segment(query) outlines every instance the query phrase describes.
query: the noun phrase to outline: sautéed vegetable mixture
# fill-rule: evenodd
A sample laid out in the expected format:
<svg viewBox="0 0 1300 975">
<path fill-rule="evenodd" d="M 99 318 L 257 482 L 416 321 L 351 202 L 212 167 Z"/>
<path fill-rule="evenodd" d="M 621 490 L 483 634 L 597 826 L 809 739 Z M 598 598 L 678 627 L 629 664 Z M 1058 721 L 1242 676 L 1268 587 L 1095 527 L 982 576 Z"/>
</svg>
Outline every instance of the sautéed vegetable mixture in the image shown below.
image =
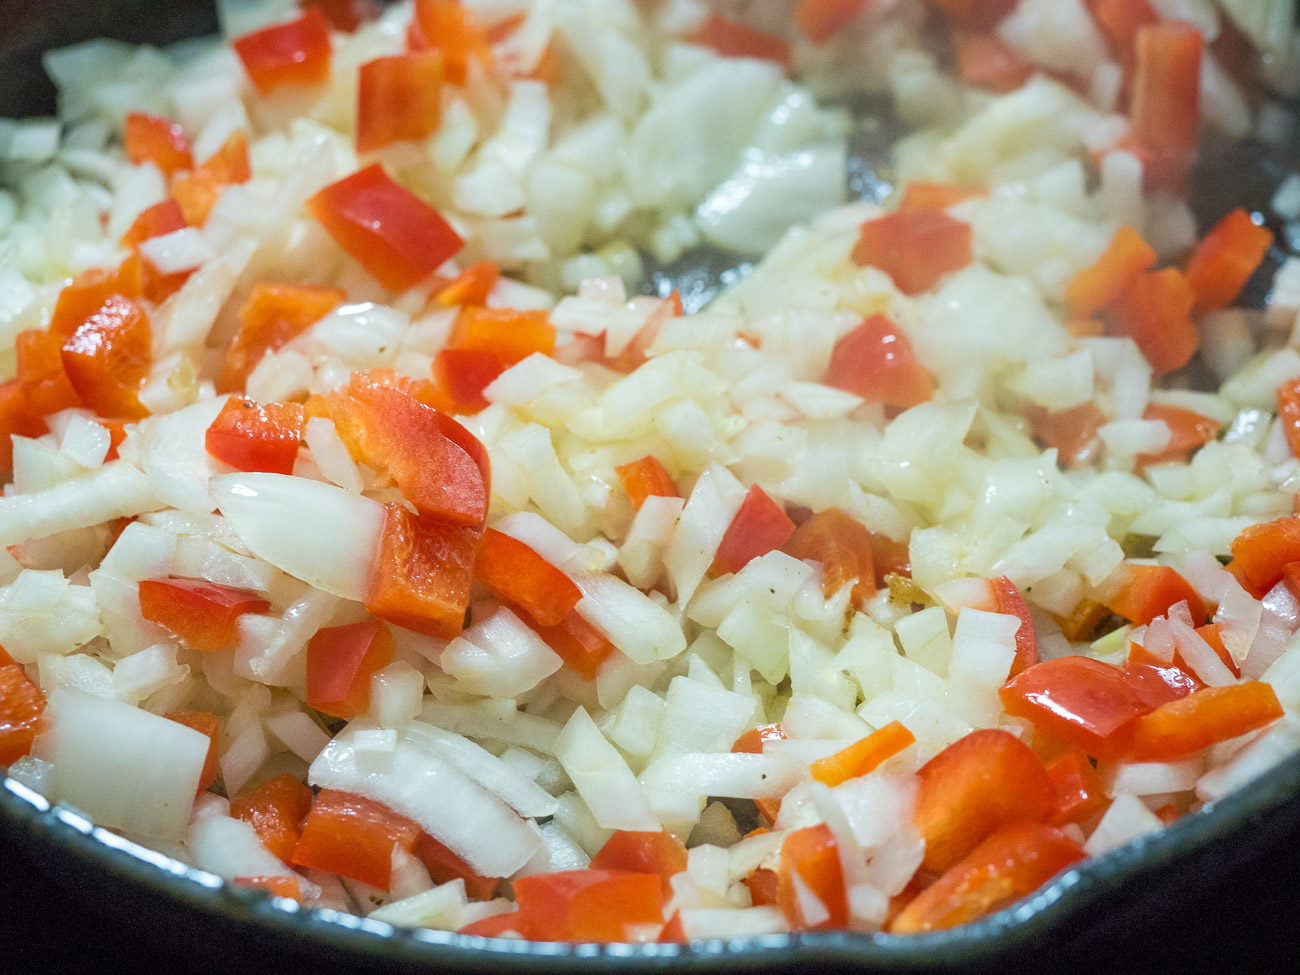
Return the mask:
<svg viewBox="0 0 1300 975">
<path fill-rule="evenodd" d="M 1186 200 L 1197 155 L 1234 143 L 1296 140 L 1280 101 L 1300 88 L 1294 5 L 1236 0 L 560 0 L 226 1 L 222 36 L 159 50 L 100 40 L 47 54 L 60 116 L 0 123 L 0 763 L 16 781 L 120 834 L 241 886 L 394 924 L 545 941 L 674 941 L 830 929 L 907 934 L 957 926 L 1007 906 L 1078 862 L 1195 814 L 1300 749 L 1300 267 L 1274 235 L 1300 236 L 1300 174 L 1283 181 L 1267 214 L 1237 209 L 1199 230 Z M 652 270 L 704 252 L 753 263 L 718 295 L 646 287 Z M 872 180 L 853 161 L 862 138 L 885 146 Z"/>
</svg>

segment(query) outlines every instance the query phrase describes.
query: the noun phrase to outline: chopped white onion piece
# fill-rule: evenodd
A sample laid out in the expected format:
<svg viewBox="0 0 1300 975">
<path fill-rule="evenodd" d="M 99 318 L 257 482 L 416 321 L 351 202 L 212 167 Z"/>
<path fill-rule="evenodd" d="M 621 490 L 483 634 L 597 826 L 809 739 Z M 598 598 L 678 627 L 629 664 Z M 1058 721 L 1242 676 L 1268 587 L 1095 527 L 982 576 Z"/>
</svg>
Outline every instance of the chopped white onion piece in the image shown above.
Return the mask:
<svg viewBox="0 0 1300 975">
<path fill-rule="evenodd" d="M 1126 792 L 1119 792 L 1088 839 L 1084 849 L 1089 856 L 1096 856 L 1136 838 L 1163 829 L 1163 823 L 1138 797 Z"/>
<path fill-rule="evenodd" d="M 213 478 L 209 487 L 219 509 L 253 553 L 285 572 L 333 595 L 360 601 L 367 596 L 385 518 L 383 505 L 335 486 L 288 475 L 261 473 L 239 473 Z"/>
<path fill-rule="evenodd" d="M 1100 771 L 1102 781 L 1108 795 L 1114 796 L 1123 793 L 1141 796 L 1190 791 L 1202 774 L 1205 763 L 1202 756 L 1196 755 L 1176 762 L 1122 762 L 1103 767 Z"/>
<path fill-rule="evenodd" d="M 626 582 L 610 574 L 601 572 L 569 571 L 570 577 L 584 594 L 575 610 L 621 651 L 638 664 L 674 657 L 686 649 L 686 641 L 679 622 L 660 604 Z"/>
<path fill-rule="evenodd" d="M 216 253 L 201 231 L 194 227 L 185 227 L 178 230 L 142 241 L 139 246 L 140 253 L 162 274 L 167 275 L 195 269 L 215 257 Z"/>
<path fill-rule="evenodd" d="M 639 783 L 615 748 L 603 736 L 584 708 L 578 707 L 553 746 L 556 756 L 599 825 L 607 829 L 657 831 L 661 826 L 653 814 Z"/>
<path fill-rule="evenodd" d="M 437 930 L 454 931 L 468 922 L 464 919 L 464 910 L 468 903 L 463 880 L 458 878 L 451 881 L 382 905 L 367 915 L 369 919 L 388 923 L 394 926 Z"/>
<path fill-rule="evenodd" d="M 333 423 L 328 417 L 309 417 L 304 426 L 304 439 L 321 473 L 333 483 L 353 493 L 359 494 L 364 485 L 359 471 L 339 436 Z"/>
<path fill-rule="evenodd" d="M 198 818 L 190 828 L 185 845 L 193 855 L 194 865 L 217 875 L 228 881 L 238 877 L 297 877 L 291 869 L 265 847 L 250 823 L 224 815 Z"/>
<path fill-rule="evenodd" d="M 265 729 L 283 745 L 304 761 L 310 762 L 320 753 L 329 742 L 329 735 L 316 724 L 306 712 L 292 711 L 267 716 L 263 721 Z"/>
<path fill-rule="evenodd" d="M 66 688 L 57 688 L 50 694 L 33 754 L 52 764 L 52 799 L 73 805 L 87 814 L 96 824 L 160 840 L 179 840 L 185 832 L 210 744 L 209 737 L 188 727 L 131 706 Z"/>
<path fill-rule="evenodd" d="M 315 758 L 309 772 L 309 781 L 314 785 L 354 792 L 384 804 L 413 819 L 483 876 L 510 876 L 542 848 L 541 839 L 511 808 L 455 768 L 412 742 L 399 740 L 391 769 L 383 773 L 367 773 L 357 767 L 354 733 L 369 727 L 363 722 L 354 721 Z"/>
<path fill-rule="evenodd" d="M 1213 687 L 1225 686 L 1235 683 L 1237 679 L 1230 669 L 1222 661 L 1212 647 L 1189 625 L 1181 620 L 1170 617 L 1168 626 L 1177 643 L 1178 649 L 1183 658 L 1203 683 Z"/>
<path fill-rule="evenodd" d="M 695 796 L 713 796 L 733 798 L 779 798 L 798 782 L 803 774 L 798 766 L 774 755 L 689 753 L 669 756 L 650 764 L 640 777 L 641 785 L 648 790 L 683 793 Z"/>
<path fill-rule="evenodd" d="M 563 666 L 563 661 L 537 634 L 508 609 L 502 608 L 451 641 L 440 655 L 439 666 L 467 692 L 502 699 L 511 698 L 531 689 Z"/>
<path fill-rule="evenodd" d="M 556 809 L 555 799 L 532 780 L 468 738 L 448 732 L 424 722 L 413 721 L 406 725 L 404 732 L 407 739 L 449 762 L 514 808 L 523 816 L 543 817 L 552 815 Z"/>
<path fill-rule="evenodd" d="M 65 531 L 91 527 L 113 519 L 133 516 L 163 507 L 146 477 L 136 468 L 119 460 L 36 493 L 11 495 L 0 499 L 0 547 L 9 547 L 30 539 L 43 538 Z"/>
</svg>

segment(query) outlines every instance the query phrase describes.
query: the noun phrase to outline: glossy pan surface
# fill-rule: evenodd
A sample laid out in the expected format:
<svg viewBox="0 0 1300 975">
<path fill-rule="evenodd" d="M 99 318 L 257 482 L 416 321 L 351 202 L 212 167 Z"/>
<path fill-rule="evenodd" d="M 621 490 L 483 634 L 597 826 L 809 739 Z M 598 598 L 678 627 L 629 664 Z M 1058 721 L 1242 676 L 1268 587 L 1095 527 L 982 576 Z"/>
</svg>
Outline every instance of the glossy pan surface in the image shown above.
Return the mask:
<svg viewBox="0 0 1300 975">
<path fill-rule="evenodd" d="M 1131 969 L 1233 964 L 1252 971 L 1260 959 L 1279 961 L 1290 953 L 1287 934 L 1300 923 L 1300 756 L 1296 756 L 1238 793 L 1181 820 L 1168 829 L 1086 862 L 1014 906 L 961 929 L 921 936 L 810 934 L 679 945 L 602 946 L 507 942 L 428 931 L 407 931 L 327 911 L 287 910 L 260 893 L 230 890 L 215 877 L 135 846 L 5 778 L 0 799 L 0 958 L 29 961 L 39 973 L 68 958 L 68 944 L 56 952 L 35 942 L 66 930 L 74 940 L 86 921 L 39 916 L 40 931 L 23 931 L 24 890 L 63 889 L 107 919 L 92 931 L 129 947 L 157 938 L 186 970 L 269 970 L 324 962 L 331 970 L 537 974 L 576 971 L 736 972 L 794 970 L 921 971 Z M 212 0 L 90 0 L 74 4 L 0 0 L 0 116 L 48 113 L 54 96 L 39 67 L 40 51 L 98 35 L 160 44 L 216 30 Z M 1276 163 L 1247 146 L 1203 167 L 1193 196 L 1206 224 L 1237 203 L 1262 209 L 1276 183 Z M 724 255 L 697 252 L 671 266 L 653 269 L 652 288 L 679 286 L 699 304 L 733 268 Z M 849 180 L 857 196 L 873 195 L 880 185 L 868 164 L 859 164 Z M 19 881 L 11 871 L 34 870 L 37 877 Z"/>
</svg>

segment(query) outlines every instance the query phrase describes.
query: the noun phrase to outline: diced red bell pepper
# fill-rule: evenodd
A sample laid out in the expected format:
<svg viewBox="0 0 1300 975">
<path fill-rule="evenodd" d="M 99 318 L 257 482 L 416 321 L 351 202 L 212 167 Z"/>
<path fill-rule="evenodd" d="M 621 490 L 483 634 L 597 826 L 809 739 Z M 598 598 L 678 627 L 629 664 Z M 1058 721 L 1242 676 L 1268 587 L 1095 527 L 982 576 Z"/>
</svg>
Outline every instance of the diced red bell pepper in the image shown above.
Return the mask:
<svg viewBox="0 0 1300 975">
<path fill-rule="evenodd" d="M 906 185 L 897 207 L 897 212 L 943 211 L 965 200 L 985 195 L 981 189 L 944 183 L 922 182 L 911 182 Z"/>
<path fill-rule="evenodd" d="M 1124 570 L 1124 577 L 1119 590 L 1104 604 L 1113 612 L 1137 625 L 1145 625 L 1158 616 L 1166 616 L 1171 606 L 1186 600 L 1195 627 L 1204 625 L 1206 617 L 1204 604 L 1196 590 L 1175 570 L 1166 566 L 1128 564 Z"/>
<path fill-rule="evenodd" d="M 115 269 L 90 269 L 78 275 L 59 292 L 48 331 L 64 339 L 70 338 L 96 312 L 100 310 L 111 296 L 120 295 L 131 298 L 140 296 L 143 284 L 140 261 L 125 261 Z"/>
<path fill-rule="evenodd" d="M 17 376 L 28 410 L 39 417 L 81 405 L 81 400 L 71 383 L 63 366 L 62 355 L 63 339 L 47 330 L 31 329 L 19 333 L 15 342 Z"/>
<path fill-rule="evenodd" d="M 680 493 L 664 465 L 654 455 L 648 455 L 635 461 L 615 467 L 615 471 L 634 510 L 639 510 L 649 496 L 679 497 Z"/>
<path fill-rule="evenodd" d="M 1192 152 L 1195 148 L 1199 118 L 1200 75 L 1203 41 L 1199 31 L 1185 21 L 1169 20 L 1139 28 L 1136 35 L 1136 66 L 1130 110 L 1131 131 L 1138 142 L 1154 149 Z"/>
<path fill-rule="evenodd" d="M 882 763 L 915 742 L 915 736 L 901 722 L 894 720 L 851 745 L 831 755 L 813 762 L 810 767 L 811 777 L 817 781 L 832 787 L 854 778 L 870 773 Z"/>
<path fill-rule="evenodd" d="M 216 382 L 218 392 L 237 392 L 242 390 L 250 374 L 266 353 L 278 349 L 302 333 L 336 307 L 346 301 L 346 293 L 339 289 L 307 284 L 259 283 L 254 286 L 247 300 L 240 309 L 238 330 L 228 349 Z"/>
<path fill-rule="evenodd" d="M 767 868 L 760 867 L 750 872 L 743 881 L 750 892 L 753 906 L 777 905 L 779 894 L 779 877 L 777 871 Z M 757 830 L 746 835 L 754 835 Z"/>
<path fill-rule="evenodd" d="M 556 332 L 545 310 L 520 310 L 471 306 L 462 309 L 455 322 L 447 344 L 450 349 L 490 352 L 508 366 L 513 365 L 536 352 L 548 356 L 554 351 Z"/>
<path fill-rule="evenodd" d="M 244 613 L 265 613 L 271 603 L 252 592 L 198 580 L 175 578 L 156 578 L 139 582 L 141 612 L 145 619 L 158 624 L 176 634 L 186 646 L 203 651 L 214 651 L 232 648 L 238 641 L 237 620 Z"/>
<path fill-rule="evenodd" d="M 424 864 L 434 883 L 441 884 L 456 879 L 464 880 L 468 897 L 474 900 L 492 899 L 501 878 L 489 878 L 477 874 L 466 861 L 428 833 L 422 832 L 413 849 L 413 855 Z"/>
<path fill-rule="evenodd" d="M 235 887 L 265 890 L 269 896 L 285 898 L 303 902 L 300 880 L 298 876 L 277 875 L 275 876 L 240 876 L 232 877 L 230 883 Z"/>
<path fill-rule="evenodd" d="M 144 241 L 188 227 L 178 202 L 170 198 L 145 209 L 138 215 L 119 242 L 123 247 L 134 248 Z"/>
<path fill-rule="evenodd" d="M 40 689 L 27 676 L 23 667 L 15 662 L 0 647 L 0 733 L 0 766 L 7 766 L 31 751 L 38 722 L 45 708 L 45 699 Z"/>
<path fill-rule="evenodd" d="M 824 43 L 846 26 L 860 10 L 873 0 L 799 0 L 794 12 L 794 20 L 802 34 L 809 40 L 816 44 Z"/>
<path fill-rule="evenodd" d="M 483 392 L 508 366 L 492 352 L 467 349 L 444 348 L 436 354 L 432 368 L 433 379 L 440 395 L 432 405 L 444 412 L 459 415 L 472 415 L 489 406 Z"/>
<path fill-rule="evenodd" d="M 1285 381 L 1277 387 L 1276 393 L 1278 404 L 1278 418 L 1292 456 L 1300 458 L 1300 378 Z"/>
<path fill-rule="evenodd" d="M 1067 466 L 1077 463 L 1085 456 L 1090 445 L 1096 440 L 1098 428 L 1106 422 L 1106 417 L 1094 403 L 1090 401 L 1079 406 L 1052 413 L 1036 408 L 1026 410 L 1025 415 L 1029 419 L 1034 436 L 1047 447 L 1057 449 L 1060 461 Z"/>
<path fill-rule="evenodd" d="M 374 164 L 329 185 L 306 202 L 307 209 L 325 228 L 334 240 L 386 288 L 393 291 L 402 291 L 416 285 L 462 248 L 463 241 L 437 211 L 415 195 L 390 179 L 379 164 Z"/>
<path fill-rule="evenodd" d="M 285 85 L 309 86 L 321 84 L 330 78 L 332 47 L 329 24 L 319 9 L 309 8 L 295 20 L 269 26 L 235 39 L 232 45 L 254 85 L 263 95 Z"/>
<path fill-rule="evenodd" d="M 1137 35 L 1140 29 L 1160 22 L 1160 15 L 1147 0 L 1092 0 L 1089 4 L 1092 14 L 1117 57 L 1126 68 L 1131 66 L 1136 56 Z"/>
<path fill-rule="evenodd" d="M 339 790 L 321 789 L 305 818 L 291 858 L 294 865 L 336 874 L 385 890 L 390 887 L 392 856 L 395 846 L 412 853 L 421 832 L 420 826 L 373 800 Z"/>
<path fill-rule="evenodd" d="M 1037 663 L 1038 657 L 1032 618 L 1027 605 L 1021 593 L 1008 577 L 1002 576 L 990 580 L 994 598 L 993 612 L 1017 617 L 1021 622 L 1015 634 L 1016 654 L 1011 667 L 1009 675 L 1013 677 Z"/>
<path fill-rule="evenodd" d="M 486 516 L 489 488 L 479 457 L 464 445 L 475 439 L 450 417 L 422 403 L 409 390 L 368 373 L 355 373 L 347 386 L 330 394 L 327 398 L 329 413 L 342 440 L 352 457 L 392 480 L 401 492 L 421 512 L 458 525 L 480 525 Z"/>
<path fill-rule="evenodd" d="M 377 19 L 384 9 L 381 0 L 303 0 L 299 5 L 304 10 L 313 8 L 319 10 L 334 29 L 346 33 L 352 33 L 363 23 Z"/>
<path fill-rule="evenodd" d="M 189 141 L 180 125 L 164 117 L 138 112 L 128 112 L 125 117 L 124 146 L 128 159 L 138 165 L 148 161 L 153 163 L 168 177 L 178 170 L 187 170 L 193 168 L 193 158 Z"/>
<path fill-rule="evenodd" d="M 480 260 L 462 271 L 457 278 L 436 293 L 436 302 L 445 307 L 460 307 L 481 306 L 485 304 L 489 295 L 500 279 L 500 270 L 497 264 L 488 260 Z"/>
<path fill-rule="evenodd" d="M 492 49 L 486 32 L 469 11 L 462 7 L 457 0 L 416 0 L 415 19 L 408 34 L 408 43 L 412 50 L 434 49 L 441 53 L 445 63 L 445 77 L 452 84 L 465 85 L 470 63 L 476 60 L 483 69 L 491 69 L 493 62 Z"/>
<path fill-rule="evenodd" d="M 1190 361 L 1199 344 L 1199 335 L 1191 316 L 1194 300 L 1191 289 L 1181 272 L 1173 267 L 1154 272 L 1144 272 L 1131 281 L 1109 307 L 1108 334 L 1132 337 L 1157 374 L 1163 374 L 1180 368 Z"/>
<path fill-rule="evenodd" d="M 672 915 L 662 929 L 657 940 L 658 943 L 666 943 L 683 944 L 689 941 L 682 923 L 680 909 L 674 911 Z"/>
<path fill-rule="evenodd" d="M 179 206 L 188 225 L 201 227 L 205 222 L 220 193 L 226 186 L 243 183 L 251 178 L 248 135 L 241 130 L 230 135 L 219 150 L 189 173 L 178 175 L 172 182 L 170 194 Z"/>
<path fill-rule="evenodd" d="M 1174 662 L 1163 661 L 1131 642 L 1127 661 L 1121 669 L 1126 681 L 1148 709 L 1156 708 L 1171 701 L 1186 697 L 1203 686 L 1197 677 L 1180 663 L 1177 654 Z"/>
<path fill-rule="evenodd" d="M 1020 88 L 1035 72 L 1035 67 L 1022 59 L 991 30 L 983 31 L 956 31 L 953 36 L 956 52 L 958 75 L 965 84 L 999 93 L 1006 93 Z"/>
<path fill-rule="evenodd" d="M 735 753 L 762 754 L 764 742 L 779 740 L 785 740 L 787 736 L 778 722 L 759 726 L 744 733 L 733 744 L 730 752 Z"/>
<path fill-rule="evenodd" d="M 1262 262 L 1274 239 L 1273 233 L 1266 227 L 1255 223 L 1245 210 L 1239 207 L 1227 214 L 1201 239 L 1188 262 L 1186 272 L 1188 282 L 1195 296 L 1195 307 L 1199 312 L 1226 308 L 1234 302 L 1249 279 Z"/>
<path fill-rule="evenodd" d="M 231 817 L 248 823 L 253 826 L 264 846 L 277 857 L 286 862 L 291 862 L 302 831 L 303 821 L 312 808 L 313 793 L 303 782 L 290 773 L 284 773 L 268 780 L 255 789 L 231 800 L 229 813 Z"/>
<path fill-rule="evenodd" d="M 1074 276 L 1066 286 L 1066 300 L 1070 315 L 1075 318 L 1087 318 L 1106 308 L 1142 274 L 1153 267 L 1157 259 L 1156 251 L 1131 227 L 1125 226 L 1119 229 L 1097 261 Z"/>
<path fill-rule="evenodd" d="M 186 710 L 167 713 L 164 717 L 204 734 L 209 740 L 209 746 L 196 791 L 201 795 L 215 782 L 219 766 L 219 742 L 220 720 L 215 713 L 203 711 Z"/>
<path fill-rule="evenodd" d="M 139 253 L 139 244 L 147 240 L 183 229 L 188 225 L 179 204 L 170 198 L 143 210 L 120 240 L 121 245 Z M 141 255 L 142 295 L 155 303 L 160 303 L 180 288 L 193 272 L 187 271 L 165 274 L 159 272 L 153 264 Z"/>
<path fill-rule="evenodd" d="M 1152 464 L 1165 463 L 1184 460 L 1192 452 L 1214 439 L 1221 425 L 1217 421 L 1190 410 L 1166 404 L 1148 404 L 1142 419 L 1164 421 L 1170 430 L 1170 440 L 1164 449 L 1157 453 L 1138 455 L 1136 463 L 1139 469 Z"/>
<path fill-rule="evenodd" d="M 1272 687 L 1260 681 L 1247 681 L 1242 683 L 1218 687 L 1206 687 L 1188 696 L 1165 704 L 1138 719 L 1134 729 L 1133 752 L 1135 760 L 1162 762 L 1180 759 L 1212 745 L 1262 728 L 1282 717 L 1283 710 Z"/>
<path fill-rule="evenodd" d="M 876 576 L 876 585 L 878 589 L 888 585 L 888 577 L 892 575 L 910 578 L 911 572 L 909 543 L 905 542 L 898 542 L 881 533 L 871 532 L 871 547 Z"/>
<path fill-rule="evenodd" d="M 149 413 L 138 400 L 138 393 L 148 376 L 152 361 L 152 335 L 147 314 L 134 300 L 114 293 L 62 343 L 61 357 L 68 379 L 83 404 L 102 416 L 140 419 Z"/>
<path fill-rule="evenodd" d="M 687 853 L 685 845 L 671 834 L 660 831 L 637 831 L 617 830 L 592 858 L 590 864 L 592 869 L 611 870 L 655 874 L 661 878 L 665 899 L 673 895 L 669 878 L 687 869 Z"/>
<path fill-rule="evenodd" d="M 1084 823 L 1103 810 L 1109 801 L 1100 778 L 1086 756 L 1079 750 L 1070 750 L 1060 755 L 1046 765 L 1047 774 L 1052 782 L 1056 797 L 1055 803 L 1048 821 L 1051 825 L 1059 827 L 1069 823 Z"/>
<path fill-rule="evenodd" d="M 712 568 L 716 574 L 735 573 L 755 558 L 782 547 L 794 532 L 796 526 L 780 507 L 757 485 L 753 485 L 727 529 L 718 547 Z"/>
<path fill-rule="evenodd" d="M 443 61 L 440 54 L 417 52 L 377 58 L 362 65 L 359 70 L 356 133 L 356 148 L 359 153 L 372 152 L 398 141 L 423 139 L 433 134 L 440 122 Z"/>
<path fill-rule="evenodd" d="M 1064 868 L 1084 858 L 1083 849 L 1056 828 L 1040 822 L 1022 821 L 1005 824 L 911 901 L 895 918 L 889 930 L 897 935 L 945 929 L 968 923 L 1011 904 L 1037 889 Z"/>
<path fill-rule="evenodd" d="M 1283 580 L 1291 594 L 1300 601 L 1300 562 L 1292 562 L 1283 567 Z M 1218 627 L 1214 626 L 1220 644 L 1222 641 L 1221 635 L 1217 633 Z M 1210 629 L 1210 627 L 1205 627 L 1204 629 Z"/>
<path fill-rule="evenodd" d="M 749 58 L 774 61 L 788 70 L 792 63 L 790 44 L 782 40 L 716 14 L 711 14 L 700 27 L 695 38 L 699 43 L 714 50 L 725 57 L 736 58 Z"/>
<path fill-rule="evenodd" d="M 1300 560 L 1300 517 L 1283 517 L 1273 521 L 1250 526 L 1243 530 L 1231 544 L 1232 559 L 1227 568 L 1254 598 L 1261 598 L 1283 578 L 1286 565 Z"/>
<path fill-rule="evenodd" d="M 824 383 L 887 406 L 906 409 L 931 399 L 934 387 L 929 375 L 917 360 L 905 334 L 884 314 L 876 314 L 868 317 L 859 325 L 836 342 Z"/>
<path fill-rule="evenodd" d="M 12 472 L 13 452 L 12 436 L 20 436 L 37 437 L 45 433 L 48 428 L 42 417 L 29 409 L 21 382 L 16 379 L 0 383 L 0 476 L 6 477 Z"/>
<path fill-rule="evenodd" d="M 562 660 L 565 666 L 579 675 L 583 680 L 590 681 L 595 679 L 602 664 L 617 648 L 576 611 L 572 610 L 555 626 L 543 626 L 533 623 L 532 627 L 544 641 Z"/>
<path fill-rule="evenodd" d="M 975 24 L 991 28 L 1015 7 L 1019 0 L 926 0 L 930 5 L 942 11 L 952 18 L 963 24 Z"/>
<path fill-rule="evenodd" d="M 519 911 L 507 911 L 500 914 L 493 915 L 470 923 L 460 928 L 457 933 L 464 935 L 493 938 L 509 937 L 513 935 L 523 937 L 518 928 L 520 924 Z"/>
<path fill-rule="evenodd" d="M 1134 721 L 1150 708 L 1130 685 L 1119 668 L 1087 657 L 1066 656 L 1040 662 L 1008 681 L 999 692 L 1007 714 L 1027 719 L 1048 733 L 1076 745 L 1092 757 L 1108 762 L 1121 757 L 1129 751 Z"/>
<path fill-rule="evenodd" d="M 926 211 L 894 212 L 864 222 L 851 258 L 858 266 L 874 266 L 889 274 L 903 294 L 914 295 L 929 290 L 944 276 L 969 265 L 973 258 L 972 230 L 969 224 L 955 219 L 942 212 Z"/>
<path fill-rule="evenodd" d="M 924 869 L 938 873 L 948 870 L 997 829 L 1011 822 L 1022 820 L 1045 821 L 1054 809 L 1055 791 L 1042 763 L 1033 752 L 1014 736 L 1000 729 L 982 729 L 969 733 L 930 759 L 918 772 L 920 787 L 913 815 L 916 826 L 926 842 Z"/>
<path fill-rule="evenodd" d="M 397 625 L 443 639 L 451 639 L 461 632 L 471 593 L 474 565 L 482 530 L 480 526 L 455 525 L 435 517 L 411 514 L 402 504 L 386 504 L 386 518 L 372 587 L 365 601 L 366 608 L 373 615 Z"/>
<path fill-rule="evenodd" d="M 206 432 L 205 447 L 211 456 L 239 470 L 291 474 L 297 457 L 304 424 L 303 407 L 298 403 L 278 402 L 261 405 L 250 399 L 236 395 L 231 397 Z"/>
<path fill-rule="evenodd" d="M 488 590 L 502 600 L 518 606 L 541 626 L 558 626 L 582 597 L 581 590 L 560 570 L 523 542 L 497 530 L 488 529 L 484 532 L 475 566 L 475 578 Z"/>
<path fill-rule="evenodd" d="M 608 943 L 634 940 L 638 926 L 663 924 L 663 893 L 659 874 L 595 869 L 587 869 L 525 876 L 513 882 L 518 911 L 518 930 L 531 940 Z"/>
<path fill-rule="evenodd" d="M 822 930 L 843 927 L 848 923 L 848 901 L 838 847 L 829 826 L 821 825 L 790 831 L 782 844 L 778 869 L 777 903 L 794 930 Z M 827 917 L 815 920 L 805 915 L 795 877 L 821 902 Z"/>
<path fill-rule="evenodd" d="M 320 629 L 308 642 L 306 656 L 306 679 L 307 703 L 316 710 L 334 717 L 350 719 L 365 713 L 369 706 L 372 675 L 392 661 L 394 656 L 392 632 L 382 620 L 372 618 L 351 624 Z"/>
<path fill-rule="evenodd" d="M 876 593 L 876 577 L 870 533 L 859 521 L 840 509 L 827 509 L 813 515 L 795 530 L 782 550 L 797 559 L 820 562 L 822 569 L 822 590 L 828 599 L 853 579 L 852 598 L 854 606 L 861 609 Z"/>
</svg>

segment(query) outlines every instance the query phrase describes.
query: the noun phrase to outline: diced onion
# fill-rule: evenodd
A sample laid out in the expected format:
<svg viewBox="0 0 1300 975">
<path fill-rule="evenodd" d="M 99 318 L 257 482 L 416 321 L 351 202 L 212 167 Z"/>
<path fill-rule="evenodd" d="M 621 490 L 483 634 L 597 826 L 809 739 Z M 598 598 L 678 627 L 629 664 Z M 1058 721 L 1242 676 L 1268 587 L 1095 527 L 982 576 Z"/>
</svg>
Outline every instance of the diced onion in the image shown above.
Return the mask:
<svg viewBox="0 0 1300 975">
<path fill-rule="evenodd" d="M 510 876 L 542 848 L 541 840 L 511 808 L 449 764 L 411 742 L 399 741 L 391 770 L 383 773 L 367 773 L 358 768 L 353 739 L 356 731 L 367 726 L 355 721 L 329 744 L 312 763 L 308 776 L 312 785 L 354 792 L 385 804 L 411 818 L 465 860 L 477 872 L 485 876 Z"/>
<path fill-rule="evenodd" d="M 52 798 L 78 807 L 101 826 L 123 830 L 139 836 L 164 840 L 179 840 L 185 831 L 210 743 L 209 737 L 185 726 L 131 706 L 65 688 L 57 688 L 50 694 L 34 755 L 52 764 Z"/>
<path fill-rule="evenodd" d="M 242 541 L 259 557 L 300 580 L 336 596 L 361 601 L 367 596 L 385 518 L 383 505 L 332 485 L 287 475 L 260 473 L 238 473 L 213 478 L 209 487 L 219 510 L 230 522 Z"/>
</svg>

